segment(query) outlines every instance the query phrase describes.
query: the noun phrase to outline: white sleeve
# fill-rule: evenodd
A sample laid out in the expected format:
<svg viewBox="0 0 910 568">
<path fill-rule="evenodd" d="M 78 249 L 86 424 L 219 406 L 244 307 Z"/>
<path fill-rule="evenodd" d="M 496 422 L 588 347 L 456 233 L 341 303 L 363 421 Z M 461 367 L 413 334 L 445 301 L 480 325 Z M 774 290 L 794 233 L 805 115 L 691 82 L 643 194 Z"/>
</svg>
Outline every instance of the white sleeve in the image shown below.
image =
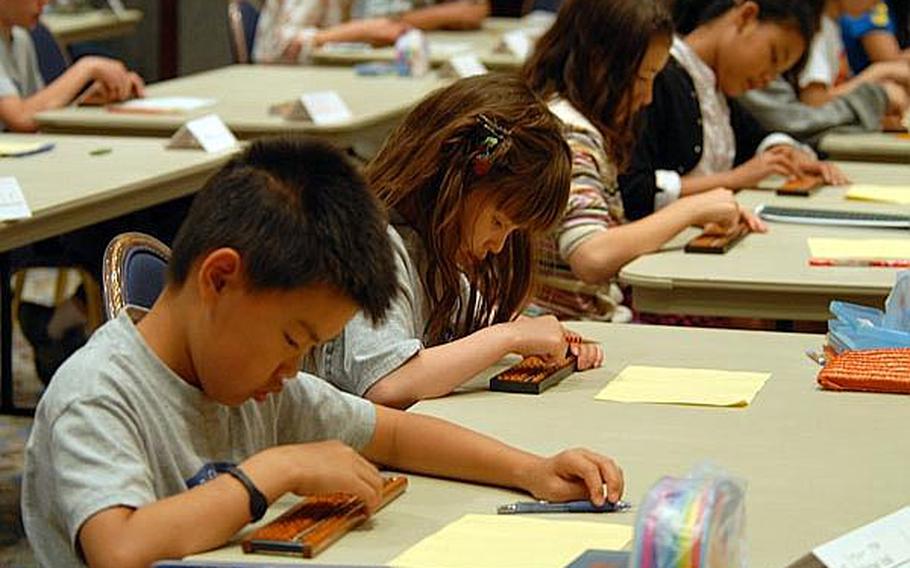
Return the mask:
<svg viewBox="0 0 910 568">
<path fill-rule="evenodd" d="M 756 151 L 756 155 L 760 154 L 775 146 L 786 145 L 802 151 L 816 158 L 817 155 L 811 146 L 801 143 L 786 133 L 774 132 L 765 137 L 759 145 Z"/>
<path fill-rule="evenodd" d="M 679 199 L 681 192 L 682 181 L 681 177 L 677 172 L 670 170 L 657 170 L 655 173 L 655 183 L 659 191 L 655 194 L 654 205 L 657 211 Z"/>
</svg>

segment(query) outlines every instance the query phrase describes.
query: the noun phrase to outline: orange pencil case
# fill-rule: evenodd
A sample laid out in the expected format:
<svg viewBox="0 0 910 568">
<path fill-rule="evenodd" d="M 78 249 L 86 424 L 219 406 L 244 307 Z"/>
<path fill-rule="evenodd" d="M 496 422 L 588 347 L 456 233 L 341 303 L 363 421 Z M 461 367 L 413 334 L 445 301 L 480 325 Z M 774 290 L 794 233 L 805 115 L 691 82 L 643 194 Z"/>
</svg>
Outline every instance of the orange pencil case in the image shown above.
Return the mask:
<svg viewBox="0 0 910 568">
<path fill-rule="evenodd" d="M 849 351 L 833 356 L 829 355 L 828 361 L 818 375 L 818 382 L 824 389 L 890 393 L 901 394 L 910 394 L 910 349 L 874 349 Z"/>
</svg>

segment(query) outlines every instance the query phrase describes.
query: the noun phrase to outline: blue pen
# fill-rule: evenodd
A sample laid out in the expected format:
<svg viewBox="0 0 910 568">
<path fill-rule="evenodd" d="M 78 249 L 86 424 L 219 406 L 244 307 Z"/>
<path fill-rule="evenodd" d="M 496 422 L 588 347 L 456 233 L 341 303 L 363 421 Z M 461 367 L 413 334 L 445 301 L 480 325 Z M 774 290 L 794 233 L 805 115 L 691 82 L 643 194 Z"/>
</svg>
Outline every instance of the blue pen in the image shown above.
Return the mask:
<svg viewBox="0 0 910 568">
<path fill-rule="evenodd" d="M 497 514 L 523 514 L 546 513 L 600 513 L 625 511 L 631 509 L 631 504 L 624 501 L 613 503 L 606 502 L 603 506 L 597 506 L 587 500 L 554 503 L 543 501 L 517 502 L 500 506 L 497 510 Z"/>
</svg>

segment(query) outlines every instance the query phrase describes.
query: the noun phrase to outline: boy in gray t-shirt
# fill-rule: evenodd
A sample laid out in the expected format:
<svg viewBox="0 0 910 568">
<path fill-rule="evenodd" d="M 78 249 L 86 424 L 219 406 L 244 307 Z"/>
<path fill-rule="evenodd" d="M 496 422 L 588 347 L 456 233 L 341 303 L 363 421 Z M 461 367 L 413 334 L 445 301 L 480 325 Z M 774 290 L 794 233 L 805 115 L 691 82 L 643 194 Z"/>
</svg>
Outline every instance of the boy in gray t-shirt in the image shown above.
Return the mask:
<svg viewBox="0 0 910 568">
<path fill-rule="evenodd" d="M 11 0 L 0 0 L 0 131 L 7 130 L 29 132 L 38 129 L 33 117 L 40 111 L 62 107 L 70 103 L 85 90 L 82 99 L 98 103 L 121 101 L 144 93 L 144 83 L 140 77 L 126 68 L 121 62 L 109 58 L 92 56 L 82 57 L 49 85 L 45 85 L 41 75 L 34 44 L 27 29 L 37 25 L 44 2 Z"/>
<path fill-rule="evenodd" d="M 440 420 L 384 408 L 342 393 L 320 380 L 297 373 L 302 357 L 317 345 L 337 335 L 357 310 L 381 321 L 396 291 L 394 261 L 381 210 L 355 169 L 339 153 L 323 143 L 304 139 L 258 140 L 211 178 L 200 192 L 174 244 L 166 287 L 151 310 L 136 324 L 125 313 L 104 326 L 58 372 L 39 405 L 27 453 L 22 505 L 28 537 L 42 566 L 146 566 L 159 559 L 180 557 L 222 545 L 247 523 L 260 519 L 268 505 L 285 493 L 312 494 L 341 491 L 359 496 L 371 510 L 380 502 L 381 477 L 373 462 L 397 469 L 520 488 L 543 500 L 591 499 L 596 505 L 622 497 L 623 473 L 610 459 L 586 450 L 567 451 L 546 459 Z"/>
</svg>

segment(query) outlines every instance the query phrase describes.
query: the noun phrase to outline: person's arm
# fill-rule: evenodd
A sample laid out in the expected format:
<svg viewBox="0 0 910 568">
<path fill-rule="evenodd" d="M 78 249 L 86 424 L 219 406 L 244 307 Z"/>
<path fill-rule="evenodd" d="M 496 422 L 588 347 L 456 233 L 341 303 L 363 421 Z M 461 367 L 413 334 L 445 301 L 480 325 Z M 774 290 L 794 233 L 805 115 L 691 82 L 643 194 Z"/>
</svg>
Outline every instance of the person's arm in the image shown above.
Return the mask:
<svg viewBox="0 0 910 568">
<path fill-rule="evenodd" d="M 422 349 L 405 363 L 376 382 L 365 392 L 365 397 L 377 403 L 396 408 L 407 408 L 419 400 L 444 396 L 482 371 L 486 369 L 510 353 L 533 354 L 542 356 L 547 359 L 562 360 L 567 348 L 562 327 L 556 319 L 551 317 L 521 318 L 512 322 L 493 325 L 460 339 L 434 347 Z"/>
<path fill-rule="evenodd" d="M 603 485 L 607 487 L 606 501 L 615 502 L 622 497 L 624 489 L 623 471 L 609 458 L 585 449 L 569 450 L 548 459 L 511 447 L 489 437 L 442 420 L 418 414 L 377 407 L 377 421 L 375 435 L 363 452 L 372 461 L 400 470 L 525 490 L 536 498 L 554 501 L 589 499 L 598 506 L 604 503 Z"/>
<path fill-rule="evenodd" d="M 141 80 L 126 69 L 121 62 L 104 58 L 90 56 L 81 58 L 52 83 L 30 97 L 9 96 L 0 98 L 0 118 L 12 131 L 29 132 L 37 131 L 37 124 L 34 119 L 35 115 L 42 111 L 63 107 L 72 102 L 91 80 L 97 81 L 111 99 L 120 100 L 128 98 L 135 92 L 141 93 Z"/>
<path fill-rule="evenodd" d="M 847 95 L 840 97 L 821 107 L 812 107 L 801 102 L 793 86 L 783 78 L 778 78 L 764 89 L 749 91 L 737 99 L 767 130 L 785 132 L 806 143 L 815 144 L 821 136 L 832 131 L 873 132 L 879 130 L 882 118 L 885 114 L 890 102 L 888 93 L 884 87 L 872 84 L 862 85 Z"/>
<path fill-rule="evenodd" d="M 413 10 L 401 15 L 400 19 L 408 25 L 427 31 L 441 29 L 463 30 L 478 29 L 482 26 L 484 20 L 490 13 L 490 5 L 488 1 L 456 0 Z"/>
<path fill-rule="evenodd" d="M 91 568 L 120 568 L 145 567 L 159 559 L 178 558 L 222 545 L 250 521 L 249 494 L 240 481 L 225 473 L 212 480 L 185 492 L 155 502 L 139 508 L 117 507 L 106 509 L 94 515 L 82 525 L 78 538 L 86 560 Z M 278 446 L 258 453 L 238 466 L 250 479 L 270 504 L 285 493 L 314 494 L 342 491 L 361 496 L 372 509 L 378 504 L 381 481 L 377 470 L 349 447 L 338 441 Z"/>
<path fill-rule="evenodd" d="M 861 38 L 862 45 L 868 57 L 871 62 L 891 61 L 907 57 L 906 52 L 902 51 L 894 34 L 886 30 L 879 30 L 867 34 Z"/>
</svg>

